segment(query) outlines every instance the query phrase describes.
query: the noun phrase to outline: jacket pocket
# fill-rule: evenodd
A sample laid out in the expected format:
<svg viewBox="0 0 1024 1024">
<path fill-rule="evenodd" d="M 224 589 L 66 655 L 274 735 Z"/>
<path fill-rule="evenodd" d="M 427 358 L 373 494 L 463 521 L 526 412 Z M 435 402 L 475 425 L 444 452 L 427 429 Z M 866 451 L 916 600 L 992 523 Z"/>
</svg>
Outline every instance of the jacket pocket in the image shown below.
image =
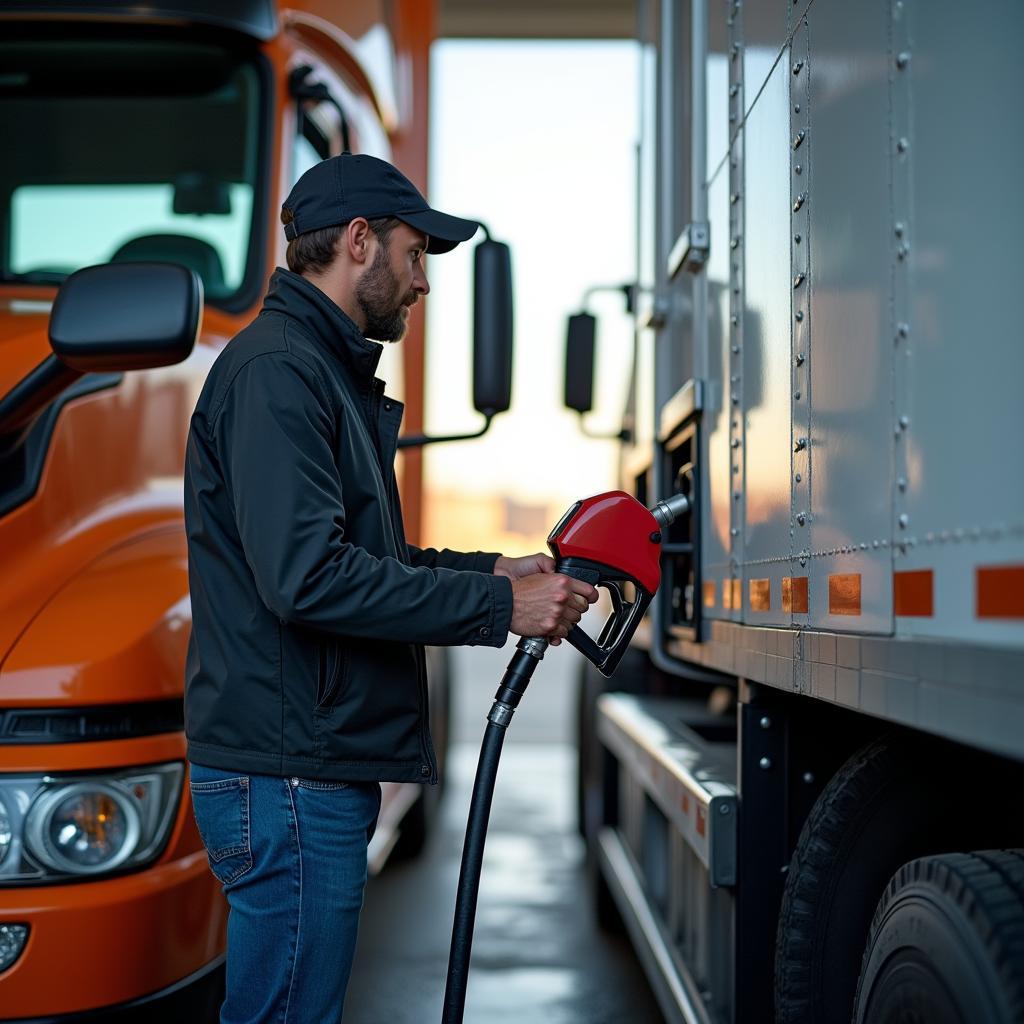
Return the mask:
<svg viewBox="0 0 1024 1024">
<path fill-rule="evenodd" d="M 331 706 L 341 688 L 346 659 L 342 645 L 333 640 L 319 643 L 317 679 L 317 688 L 315 710 L 322 710 Z"/>
<path fill-rule="evenodd" d="M 226 885 L 238 879 L 252 868 L 253 860 L 250 843 L 249 820 L 249 778 L 245 776 L 215 781 L 189 783 L 194 816 L 199 832 L 207 852 L 211 870 L 221 883 Z"/>
</svg>

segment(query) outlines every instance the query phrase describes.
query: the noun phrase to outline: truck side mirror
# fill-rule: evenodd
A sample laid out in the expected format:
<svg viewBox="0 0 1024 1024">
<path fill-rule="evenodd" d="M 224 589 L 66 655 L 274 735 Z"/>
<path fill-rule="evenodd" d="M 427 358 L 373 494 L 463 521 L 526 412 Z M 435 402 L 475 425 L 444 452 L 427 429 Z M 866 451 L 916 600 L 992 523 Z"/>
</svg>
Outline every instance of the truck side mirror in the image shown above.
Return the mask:
<svg viewBox="0 0 1024 1024">
<path fill-rule="evenodd" d="M 564 401 L 565 405 L 581 414 L 589 412 L 593 406 L 596 318 L 587 312 L 569 316 L 565 358 Z"/>
<path fill-rule="evenodd" d="M 178 264 L 152 263 L 117 263 L 84 268 L 69 276 L 59 290 L 49 321 L 49 338 L 53 352 L 0 398 L 0 446 L 19 436 L 34 417 L 84 374 L 95 372 L 113 373 L 174 364 L 190 355 L 201 326 L 204 293 L 197 273 Z"/>
<path fill-rule="evenodd" d="M 54 353 L 65 366 L 78 373 L 124 371 L 169 365 L 183 361 L 191 352 L 200 328 L 203 304 L 203 286 L 196 272 L 175 263 L 116 263 L 85 268 L 69 276 L 58 293 L 50 319 L 49 336 Z"/>
<path fill-rule="evenodd" d="M 489 417 L 508 410 L 511 403 L 513 340 L 513 305 L 511 259 L 508 245 L 488 238 L 476 245 L 474 256 L 473 402 L 477 411 Z"/>
</svg>

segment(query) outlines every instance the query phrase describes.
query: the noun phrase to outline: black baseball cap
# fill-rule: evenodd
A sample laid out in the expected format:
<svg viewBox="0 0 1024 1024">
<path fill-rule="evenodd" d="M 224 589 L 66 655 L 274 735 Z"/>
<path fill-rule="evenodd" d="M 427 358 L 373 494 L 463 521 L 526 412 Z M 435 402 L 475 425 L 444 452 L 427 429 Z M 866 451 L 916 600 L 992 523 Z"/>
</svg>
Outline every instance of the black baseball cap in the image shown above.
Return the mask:
<svg viewBox="0 0 1024 1024">
<path fill-rule="evenodd" d="M 284 208 L 292 212 L 293 220 L 284 226 L 288 241 L 302 234 L 330 226 L 344 224 L 357 217 L 369 219 L 390 216 L 396 217 L 429 237 L 427 252 L 436 254 L 450 251 L 458 244 L 471 238 L 479 227 L 478 222 L 455 217 L 432 209 L 414 185 L 396 168 L 386 161 L 364 154 L 346 153 L 324 160 L 312 166 L 298 179 L 284 203 Z"/>
</svg>

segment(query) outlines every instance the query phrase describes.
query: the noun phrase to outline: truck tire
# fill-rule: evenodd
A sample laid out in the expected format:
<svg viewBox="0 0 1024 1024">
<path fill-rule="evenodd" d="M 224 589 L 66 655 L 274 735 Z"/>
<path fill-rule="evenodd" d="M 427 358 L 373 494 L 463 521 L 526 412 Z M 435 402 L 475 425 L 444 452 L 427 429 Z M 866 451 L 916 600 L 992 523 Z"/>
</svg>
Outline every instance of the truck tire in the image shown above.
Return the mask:
<svg viewBox="0 0 1024 1024">
<path fill-rule="evenodd" d="M 1024 858 L 1021 851 L 987 851 L 967 854 L 949 854 L 919 859 L 903 865 L 891 880 L 876 909 L 856 995 L 854 1024 L 1024 1024 Z"/>
<path fill-rule="evenodd" d="M 788 870 L 777 932 L 775 972 L 776 1024 L 850 1024 L 861 961 L 875 906 L 890 879 L 902 864 L 915 858 L 974 845 L 1002 845 L 998 839 L 964 837 L 963 816 L 949 813 L 950 807 L 971 806 L 965 794 L 969 772 L 963 763 L 953 765 L 924 742 L 902 734 L 874 741 L 853 755 L 826 785 L 805 822 Z"/>
</svg>

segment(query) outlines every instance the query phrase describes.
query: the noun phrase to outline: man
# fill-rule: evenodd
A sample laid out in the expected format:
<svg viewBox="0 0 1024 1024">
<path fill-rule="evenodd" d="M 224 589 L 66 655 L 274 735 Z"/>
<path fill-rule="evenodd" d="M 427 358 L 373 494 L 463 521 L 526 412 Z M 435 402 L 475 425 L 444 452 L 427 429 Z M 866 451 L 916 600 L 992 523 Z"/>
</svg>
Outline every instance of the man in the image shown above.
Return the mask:
<svg viewBox="0 0 1024 1024">
<path fill-rule="evenodd" d="M 436 764 L 428 729 L 423 644 L 503 644 L 508 633 L 548 636 L 558 643 L 596 597 L 594 587 L 554 573 L 552 559 L 417 549 L 405 542 L 393 464 L 402 405 L 386 396 L 374 374 L 384 343 L 402 338 L 411 306 L 429 292 L 422 256 L 450 250 L 473 235 L 478 225 L 432 210 L 413 185 L 390 164 L 368 156 L 347 154 L 313 166 L 298 180 L 283 209 L 290 271 L 276 270 L 260 315 L 225 347 L 209 374 L 192 419 L 187 452 L 185 505 L 193 618 L 185 696 L 192 801 L 200 833 L 230 906 L 224 1023 L 275 1021 L 308 1024 L 340 1020 L 366 877 L 366 844 L 379 812 L 380 781 L 436 782 Z"/>
</svg>

